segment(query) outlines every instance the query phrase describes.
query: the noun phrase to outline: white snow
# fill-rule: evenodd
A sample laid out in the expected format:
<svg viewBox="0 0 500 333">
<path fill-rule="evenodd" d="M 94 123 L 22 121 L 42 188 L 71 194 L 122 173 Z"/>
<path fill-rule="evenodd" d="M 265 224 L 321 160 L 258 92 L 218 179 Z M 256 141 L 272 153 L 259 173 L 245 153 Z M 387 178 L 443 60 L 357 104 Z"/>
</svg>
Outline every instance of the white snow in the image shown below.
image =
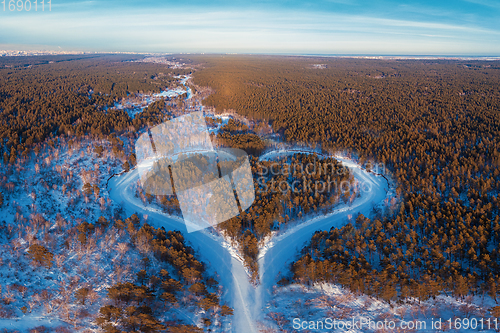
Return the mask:
<svg viewBox="0 0 500 333">
<path fill-rule="evenodd" d="M 147 206 L 134 193 L 139 180 L 138 168 L 134 168 L 130 172 L 117 175 L 110 179 L 106 189 L 105 178 L 101 176 L 97 182 L 102 191 L 101 196 L 110 198 L 116 205 L 120 205 L 128 215 L 136 213 L 147 217 L 147 222 L 156 227 L 163 227 L 167 230 L 179 230 L 200 256 L 217 274 L 216 278 L 224 288 L 222 297 L 234 310 L 231 332 L 259 332 L 261 324 L 271 323 L 266 316 L 271 311 L 284 312 L 289 321 L 294 311 L 290 304 L 299 304 L 296 308 L 298 314 L 304 314 L 304 319 L 316 320 L 327 313 L 317 310 L 318 306 L 306 305 L 303 299 L 324 297 L 345 299 L 344 303 L 356 317 L 371 318 L 387 314 L 401 318 L 406 318 L 403 312 L 413 311 L 416 307 L 413 300 L 406 300 L 407 305 L 395 307 L 364 295 L 354 295 L 338 286 L 325 284 L 307 288 L 298 285 L 276 288 L 276 282 L 281 273 L 287 273 L 288 265 L 295 259 L 299 252 L 317 230 L 328 230 L 333 227 L 340 227 L 360 213 L 369 217 L 374 207 L 381 206 L 394 196 L 394 188 L 392 180 L 362 169 L 355 161 L 339 154 L 334 154 L 333 157 L 349 168 L 357 182 L 368 185 L 369 191 L 361 191 L 359 196 L 350 204 L 340 204 L 329 214 L 318 216 L 308 216 L 274 232 L 262 242 L 258 258 L 260 283 L 256 286 L 250 283 L 249 275 L 239 251 L 221 235 L 207 229 L 191 233 L 186 233 L 186 227 L 182 218 L 165 214 L 157 205 Z M 16 223 L 13 217 L 17 206 L 28 206 L 34 203 L 56 202 L 57 209 L 67 217 L 71 216 L 71 212 L 62 208 L 68 203 L 68 197 L 51 190 L 43 190 L 38 185 L 36 193 L 51 193 L 47 198 L 35 200 L 27 195 L 16 197 L 17 203 L 12 199 L 4 208 L 4 212 L 9 212 L 8 224 Z M 147 96 L 143 96 L 143 101 L 139 104 L 128 101 L 115 107 L 128 109 L 132 117 L 152 102 L 162 97 L 179 95 L 187 92 L 187 99 L 191 99 L 192 95 L 191 89 L 187 86 L 190 76 L 179 76 L 180 83 L 184 86 Z M 75 177 L 81 177 L 80 188 L 84 182 L 80 170 L 94 170 L 96 161 L 75 152 L 72 156 L 64 151 L 54 162 L 48 161 L 49 167 L 53 165 L 76 171 Z M 55 324 L 32 314 L 20 318 L 0 319 L 0 328 L 15 328 L 20 329 L 43 325 L 54 326 Z M 260 157 L 262 161 L 297 153 L 316 153 L 321 157 L 328 157 L 315 149 L 304 147 L 284 147 L 267 152 Z M 433 303 L 427 302 L 428 307 L 442 307 L 441 315 L 454 315 L 450 310 L 459 308 L 464 305 L 450 297 L 441 296 Z M 232 117 L 226 114 L 212 117 L 221 118 L 223 123 L 210 131 L 216 132 Z M 121 169 L 120 164 L 113 161 L 107 170 L 117 171 Z M 100 209 L 99 205 L 91 200 L 91 211 L 98 213 Z M 104 169 L 104 162 L 99 158 L 97 170 Z M 21 238 L 17 240 L 24 248 L 27 241 Z M 87 147 L 80 147 L 82 153 Z M 84 215 L 77 211 L 75 215 Z"/>
<path fill-rule="evenodd" d="M 299 332 L 308 332 L 304 327 L 311 325 L 317 327 L 308 331 L 321 332 L 350 332 L 354 333 L 371 332 L 384 332 L 384 329 L 373 329 L 375 324 L 387 321 L 387 325 L 394 322 L 395 329 L 386 329 L 385 332 L 417 332 L 428 333 L 440 331 L 463 332 L 496 332 L 492 327 L 496 324 L 490 321 L 490 330 L 485 318 L 482 329 L 479 319 L 485 317 L 484 308 L 494 306 L 494 301 L 488 297 L 483 298 L 479 296 L 460 301 L 452 297 L 442 295 L 420 302 L 415 299 L 404 299 L 399 302 L 388 303 L 363 294 L 355 294 L 337 285 L 323 283 L 308 287 L 298 284 L 291 285 L 274 289 L 272 300 L 266 304 L 263 315 L 265 318 L 261 325 L 267 328 L 273 328 L 277 326 L 276 321 L 270 318 L 272 314 L 283 314 L 285 330 L 292 329 Z M 327 327 L 328 321 L 332 324 L 333 320 L 344 323 L 355 323 L 359 326 L 351 329 L 341 329 L 339 324 L 336 329 Z M 412 324 L 418 325 L 418 329 L 410 330 L 401 328 Z M 475 326 L 473 318 L 476 318 L 478 327 L 471 329 L 471 324 Z M 441 331 L 436 327 L 439 320 L 441 321 Z M 460 329 L 456 329 L 459 323 L 465 325 Z M 371 329 L 368 322 L 372 323 Z M 451 323 L 453 329 L 449 329 Z M 305 326 L 299 327 L 300 323 Z M 362 327 L 360 323 L 365 323 Z"/>
<path fill-rule="evenodd" d="M 192 91 L 190 87 L 186 86 L 187 82 L 191 77 L 190 75 L 184 75 L 180 76 L 174 76 L 180 79 L 179 83 L 183 85 L 183 87 L 178 87 L 166 90 L 159 93 L 155 93 L 151 95 L 144 94 L 133 99 L 128 98 L 121 101 L 121 103 L 115 103 L 114 106 L 117 109 L 124 110 L 128 113 L 131 118 L 134 118 L 136 114 L 141 112 L 152 103 L 165 97 L 169 98 L 173 98 L 181 95 L 185 93 L 187 94 L 186 100 L 192 99 Z M 138 98 L 141 101 L 137 101 Z"/>
<path fill-rule="evenodd" d="M 256 323 L 264 319 L 261 311 L 263 304 L 267 303 L 272 295 L 272 289 L 281 270 L 287 269 L 285 265 L 291 261 L 316 230 L 328 230 L 333 226 L 337 227 L 345 223 L 348 217 L 361 213 L 368 216 L 374 206 L 382 203 L 386 196 L 387 181 L 383 178 L 361 169 L 357 164 L 345 158 L 336 157 L 352 170 L 356 180 L 372 184 L 372 190 L 363 194 L 350 205 L 343 205 L 331 213 L 325 216 L 320 216 L 292 227 L 273 239 L 262 249 L 262 253 L 259 257 L 259 271 L 261 283 L 256 287 L 251 284 L 240 256 L 220 236 L 216 236 L 207 230 L 191 233 L 185 233 L 186 229 L 181 218 L 170 216 L 158 210 L 147 207 L 138 199 L 134 197 L 132 188 L 140 178 L 136 169 L 126 174 L 114 177 L 109 183 L 109 189 L 110 197 L 116 202 L 123 202 L 123 207 L 128 213 L 141 212 L 148 215 L 148 223 L 167 229 L 179 230 L 183 232 L 186 240 L 190 242 L 202 258 L 216 268 L 221 284 L 226 287 L 224 297 L 234 309 L 233 332 L 257 332 Z M 293 153 L 294 150 L 273 151 L 263 155 L 262 159 L 267 159 L 279 155 Z"/>
</svg>

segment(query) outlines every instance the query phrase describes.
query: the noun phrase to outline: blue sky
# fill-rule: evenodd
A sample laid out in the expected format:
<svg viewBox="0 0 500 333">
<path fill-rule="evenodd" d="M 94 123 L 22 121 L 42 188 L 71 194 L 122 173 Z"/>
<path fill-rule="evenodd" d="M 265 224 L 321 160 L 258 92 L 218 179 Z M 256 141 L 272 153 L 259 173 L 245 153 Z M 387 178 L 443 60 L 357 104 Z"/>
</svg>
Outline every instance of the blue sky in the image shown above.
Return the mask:
<svg viewBox="0 0 500 333">
<path fill-rule="evenodd" d="M 50 13 L 46 2 L 44 12 L 39 11 L 9 11 L 7 0 L 6 11 L 0 6 L 0 49 L 28 49 L 108 51 L 223 53 L 355 54 L 410 55 L 465 55 L 500 56 L 500 0 L 406 1 L 324 0 L 310 1 L 277 0 L 237 1 L 215 0 L 160 1 L 152 0 L 140 1 L 122 0 L 68 1 L 52 0 Z"/>
</svg>

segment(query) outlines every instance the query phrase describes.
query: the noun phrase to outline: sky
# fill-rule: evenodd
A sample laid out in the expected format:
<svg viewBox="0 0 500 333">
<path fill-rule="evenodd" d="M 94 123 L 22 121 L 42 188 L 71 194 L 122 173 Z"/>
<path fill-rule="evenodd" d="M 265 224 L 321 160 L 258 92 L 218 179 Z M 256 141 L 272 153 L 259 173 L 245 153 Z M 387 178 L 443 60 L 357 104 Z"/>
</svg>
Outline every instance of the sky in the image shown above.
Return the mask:
<svg viewBox="0 0 500 333">
<path fill-rule="evenodd" d="M 44 50 L 126 52 L 209 53 L 303 54 L 358 55 L 434 55 L 457 56 L 500 56 L 500 0 L 433 0 L 411 1 L 322 0 L 308 1 L 280 0 L 275 1 L 259 0 L 250 1 L 208 0 L 157 1 L 103 0 L 81 1 L 46 0 L 42 9 L 41 0 L 37 0 L 37 12 L 34 0 L 26 0 L 25 4 L 31 1 L 31 9 L 9 6 L 9 0 L 0 4 L 0 49 L 15 50 Z M 16 0 L 16 6 L 22 3 Z"/>
</svg>

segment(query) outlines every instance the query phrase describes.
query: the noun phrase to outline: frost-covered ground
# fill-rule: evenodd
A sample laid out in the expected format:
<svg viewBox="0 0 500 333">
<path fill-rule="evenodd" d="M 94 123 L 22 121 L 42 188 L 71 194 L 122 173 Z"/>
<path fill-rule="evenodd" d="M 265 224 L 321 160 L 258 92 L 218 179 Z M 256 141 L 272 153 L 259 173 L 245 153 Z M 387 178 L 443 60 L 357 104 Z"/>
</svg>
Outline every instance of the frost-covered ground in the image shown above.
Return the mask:
<svg viewBox="0 0 500 333">
<path fill-rule="evenodd" d="M 432 325 L 432 319 L 427 318 L 428 312 L 434 310 L 436 317 L 441 316 L 446 320 L 458 313 L 455 309 L 460 309 L 466 314 L 485 312 L 488 301 L 472 299 L 473 305 L 462 303 L 450 297 L 438 297 L 435 305 L 430 301 L 420 303 L 415 300 L 406 300 L 409 304 L 401 305 L 394 309 L 391 305 L 371 298 L 365 295 L 358 296 L 354 301 L 350 292 L 335 286 L 324 285 L 320 288 L 305 289 L 297 286 L 276 289 L 276 283 L 283 274 L 287 274 L 288 266 L 316 230 L 328 230 L 332 227 L 340 227 L 356 217 L 360 213 L 370 217 L 374 209 L 386 209 L 397 200 L 392 185 L 392 179 L 388 176 L 381 175 L 363 169 L 352 159 L 339 155 L 333 156 L 350 168 L 358 184 L 369 185 L 359 187 L 364 189 L 352 203 L 339 205 L 331 212 L 322 216 L 309 216 L 276 233 L 262 244 L 259 255 L 259 270 L 260 284 L 256 286 L 249 283 L 249 274 L 245 269 L 243 260 L 234 245 L 217 235 L 206 230 L 186 235 L 186 237 L 198 250 L 203 259 L 213 264 L 226 290 L 222 297 L 235 309 L 232 332 L 256 332 L 263 330 L 280 328 L 276 321 L 293 323 L 291 307 L 289 303 L 303 300 L 300 306 L 302 312 L 317 318 L 324 316 L 321 306 L 317 306 L 310 300 L 318 298 L 337 304 L 344 315 L 353 314 L 353 318 L 366 319 L 386 318 L 390 315 L 397 320 L 427 320 L 426 325 Z M 114 178 L 110 186 L 119 186 L 111 195 L 114 200 L 127 202 L 124 208 L 149 211 L 148 220 L 166 228 L 182 228 L 182 219 L 166 215 L 160 210 L 147 206 L 134 195 L 139 175 L 132 173 Z M 271 151 L 260 157 L 262 161 L 294 153 L 309 153 L 313 151 L 298 147 Z M 371 304 L 366 310 L 359 303 Z M 341 300 L 351 300 L 346 303 Z"/>
<path fill-rule="evenodd" d="M 123 164 L 130 153 L 134 152 L 135 136 L 120 136 L 114 144 L 105 139 L 99 140 L 88 138 L 73 139 L 70 143 L 60 140 L 45 146 L 39 152 L 20 158 L 17 166 L 0 166 L 0 189 L 4 197 L 4 203 L 0 208 L 0 323 L 0 331 L 6 329 L 14 331 L 27 332 L 38 327 L 39 332 L 43 332 L 43 327 L 61 332 L 99 331 L 94 321 L 100 307 L 107 304 L 107 288 L 118 282 L 135 281 L 138 270 L 145 269 L 150 276 L 162 268 L 173 271 L 169 266 L 144 251 L 133 246 L 127 232 L 110 228 L 103 230 L 98 228 L 89 235 L 85 247 L 79 239 L 76 227 L 83 222 L 95 223 L 101 215 L 109 221 L 121 207 L 109 197 L 107 184 L 110 177 L 123 171 Z M 168 309 L 160 319 L 200 326 L 204 315 L 191 295 L 179 295 L 180 307 Z M 44 246 L 54 255 L 51 268 L 32 263 L 28 253 L 29 247 L 36 243 Z M 91 292 L 84 305 L 75 299 L 75 291 L 81 288 L 89 288 Z M 228 324 L 227 318 L 220 326 L 211 329 L 225 332 Z M 142 223 L 148 222 L 147 215 L 138 214 Z M 90 193 L 85 193 L 85 183 L 91 184 Z M 208 262 L 207 268 L 208 274 L 215 273 Z M 149 265 L 140 264 L 146 256 L 149 260 Z M 164 304 L 156 304 L 157 308 L 163 308 Z M 102 147 L 102 152 L 98 153 L 97 147 Z M 185 85 L 187 77 L 180 82 Z M 128 216 L 136 212 L 132 210 Z"/>
<path fill-rule="evenodd" d="M 4 191 L 5 205 L 0 209 L 4 227 L 1 244 L 2 260 L 0 271 L 3 299 L 10 299 L 3 307 L 6 313 L 0 321 L 0 327 L 28 328 L 60 325 L 62 321 L 73 326 L 72 331 L 83 325 L 90 326 L 88 309 L 73 303 L 73 292 L 81 287 L 91 286 L 96 294 L 93 309 L 105 293 L 105 288 L 118 279 L 126 279 L 134 273 L 131 269 L 120 271 L 120 267 L 132 265 L 135 256 L 120 259 L 115 247 L 124 238 L 119 235 L 95 235 L 89 238 L 87 247 L 83 247 L 76 239 L 75 226 L 83 221 L 95 222 L 100 215 L 109 218 L 113 206 L 107 195 L 106 182 L 110 173 L 121 171 L 121 161 L 113 156 L 110 147 L 103 142 L 76 142 L 70 148 L 61 141 L 56 148 L 48 147 L 13 170 L 3 170 L 5 182 L 12 187 L 12 191 Z M 31 263 L 27 254 L 30 244 L 41 243 L 53 254 L 55 263 L 51 268 L 37 267 Z M 83 195 L 82 188 L 87 181 L 100 188 L 99 195 Z M 105 146 L 102 158 L 93 153 L 93 147 L 99 145 Z"/>
<path fill-rule="evenodd" d="M 398 332 L 441 332 L 445 331 L 456 332 L 500 332 L 500 322 L 495 330 L 495 322 L 491 320 L 488 323 L 486 309 L 496 304 L 490 297 L 471 297 L 461 300 L 443 295 L 421 302 L 415 299 L 406 299 L 399 302 L 388 303 L 363 294 L 355 294 L 336 285 L 328 284 L 319 284 L 309 287 L 297 284 L 274 288 L 272 300 L 267 303 L 264 310 L 265 321 L 261 322 L 261 327 L 269 332 L 281 330 L 291 332 Z M 484 318 L 482 324 L 480 318 Z"/>
<path fill-rule="evenodd" d="M 119 103 L 115 103 L 114 107 L 121 110 L 125 110 L 132 119 L 135 115 L 143 111 L 147 106 L 156 101 L 160 100 L 164 98 L 170 99 L 175 98 L 183 94 L 186 94 L 186 100 L 191 99 L 192 95 L 192 91 L 190 87 L 186 86 L 187 82 L 191 79 L 191 75 L 181 75 L 179 76 L 175 76 L 175 78 L 179 79 L 179 84 L 183 86 L 178 86 L 174 88 L 167 89 L 159 93 L 149 94 L 141 94 L 137 96 L 131 97 L 124 99 Z"/>
<path fill-rule="evenodd" d="M 115 156 L 109 143 L 105 141 L 93 141 L 89 139 L 74 143 L 69 149 L 63 142 L 59 148 L 48 148 L 24 163 L 13 172 L 8 171 L 2 175 L 2 184 L 12 191 L 3 191 L 5 204 L 0 210 L 2 220 L 0 273 L 1 297 L 3 301 L 0 305 L 0 328 L 14 328 L 21 331 L 41 326 L 67 328 L 69 333 L 85 329 L 98 329 L 93 322 L 99 308 L 104 305 L 108 287 L 120 281 L 134 281 L 138 271 L 145 268 L 152 273 L 163 267 L 172 272 L 166 264 L 157 261 L 154 256 L 130 246 L 130 236 L 124 231 L 118 232 L 114 229 L 109 229 L 103 234 L 99 228 L 88 237 L 86 247 L 78 240 L 76 226 L 84 221 L 95 223 L 100 215 L 110 220 L 114 210 L 119 207 L 110 200 L 106 185 L 110 174 L 122 172 L 123 158 Z M 163 320 L 179 320 L 186 324 L 198 324 L 202 314 L 191 302 L 183 302 L 181 308 L 168 310 Z M 35 243 L 43 244 L 54 256 L 54 265 L 49 268 L 33 264 L 28 257 L 28 248 Z M 79 304 L 74 297 L 75 291 L 81 288 L 91 288 L 91 293 L 86 305 Z M 87 182 L 98 187 L 100 193 L 84 194 L 82 187 Z M 94 151 L 95 146 L 104 146 L 101 158 Z M 145 257 L 149 257 L 150 265 L 146 267 L 138 263 Z M 148 217 L 139 215 L 144 223 Z"/>
<path fill-rule="evenodd" d="M 345 223 L 355 214 L 362 212 L 368 217 L 374 206 L 382 205 L 387 196 L 389 187 L 387 181 L 379 176 L 361 169 L 353 161 L 337 156 L 341 161 L 349 166 L 354 173 L 357 181 L 371 184 L 370 190 L 363 193 L 352 203 L 348 205 L 342 205 L 326 216 L 320 216 L 303 221 L 285 230 L 278 236 L 270 239 L 262 246 L 259 260 L 261 285 L 253 286 L 249 281 L 249 276 L 241 256 L 235 247 L 222 237 L 206 230 L 185 235 L 186 239 L 197 249 L 204 260 L 212 264 L 226 289 L 223 298 L 235 309 L 232 332 L 257 332 L 259 328 L 256 323 L 265 319 L 260 309 L 271 299 L 271 293 L 280 273 L 295 256 L 303 245 L 316 230 L 339 226 Z M 137 169 L 128 173 L 114 177 L 109 183 L 110 195 L 114 202 L 119 203 L 128 212 L 137 211 L 148 216 L 148 222 L 169 229 L 179 229 L 185 233 L 181 218 L 167 215 L 157 206 L 148 204 L 137 195 L 140 184 Z M 263 160 L 298 152 L 311 152 L 311 150 L 290 148 L 266 153 L 260 158 Z M 223 121 L 210 131 L 215 133 L 228 121 L 230 114 L 225 115 L 213 116 Z M 203 110 L 200 104 L 192 103 L 191 110 Z"/>
<path fill-rule="evenodd" d="M 112 148 L 108 140 L 96 141 L 88 139 L 75 141 L 69 148 L 67 142 L 58 142 L 55 148 L 47 147 L 36 156 L 34 153 L 24 162 L 17 166 L 3 168 L 4 181 L 8 191 L 3 191 L 6 197 L 5 204 L 2 208 L 2 220 L 9 224 L 17 223 L 21 215 L 25 217 L 39 213 L 46 219 L 55 219 L 59 213 L 64 217 L 77 217 L 86 218 L 94 216 L 109 215 L 111 202 L 107 194 L 106 182 L 111 174 L 122 171 L 122 165 L 125 160 L 124 157 L 118 157 L 112 152 Z M 99 194 L 84 195 L 82 189 L 85 182 L 99 187 Z M 93 151 L 96 146 L 105 147 L 101 158 Z M 13 190 L 8 190 L 10 184 Z"/>
<path fill-rule="evenodd" d="M 130 241 L 125 233 L 92 234 L 84 248 L 77 239 L 75 226 L 83 221 L 93 222 L 100 216 L 110 219 L 116 209 L 122 209 L 128 217 L 136 212 L 141 220 L 157 227 L 181 231 L 203 261 L 209 264 L 209 273 L 215 275 L 222 287 L 219 295 L 235 309 L 232 323 L 225 323 L 220 330 L 234 332 L 251 332 L 280 330 L 294 330 L 293 320 L 318 322 L 322 318 L 342 319 L 403 320 L 423 320 L 429 325 L 440 316 L 445 320 L 454 316 L 480 316 L 493 301 L 476 297 L 463 302 L 443 296 L 419 304 L 417 300 L 406 300 L 406 304 L 388 304 L 363 295 L 355 295 L 334 285 L 320 285 L 308 288 L 297 285 L 277 288 L 276 283 L 314 232 L 341 226 L 361 213 L 369 217 L 375 208 L 386 208 L 397 199 L 391 179 L 363 169 L 355 160 L 339 155 L 332 155 L 351 169 L 358 184 L 370 185 L 352 203 L 339 205 L 326 215 L 306 217 L 269 237 L 261 244 L 259 258 L 259 286 L 251 285 L 243 260 L 236 247 L 219 234 L 206 230 L 187 234 L 181 218 L 168 215 L 158 206 L 145 203 L 137 194 L 139 179 L 137 169 L 121 174 L 126 155 L 132 153 L 135 137 L 121 137 L 123 154 L 107 141 L 80 140 L 69 147 L 63 142 L 56 143 L 55 148 L 47 148 L 20 165 L 9 170 L 3 170 L 0 179 L 5 198 L 0 217 L 3 224 L 1 248 L 3 259 L 0 263 L 1 298 L 4 302 L 0 306 L 0 328 L 15 328 L 22 331 L 39 326 L 66 328 L 70 332 L 98 328 L 92 323 L 97 310 L 105 302 L 106 288 L 119 281 L 132 280 L 141 267 L 138 263 L 144 255 L 140 250 L 129 248 L 126 244 Z M 55 264 L 52 268 L 34 267 L 27 257 L 27 249 L 36 238 L 55 254 Z M 187 324 L 199 325 L 202 314 L 186 301 L 179 308 L 167 311 L 163 320 L 180 320 Z M 294 153 L 310 153 L 315 150 L 302 147 L 286 147 L 270 151 L 260 157 L 262 161 Z M 77 289 L 89 286 L 93 290 L 92 304 L 78 304 L 72 296 Z M 186 109 L 194 111 L 204 110 L 198 99 L 192 99 L 191 89 L 187 87 Z M 228 121 L 230 114 L 215 116 L 223 121 L 210 131 L 215 133 Z M 87 195 L 82 191 L 86 182 L 100 189 Z M 100 157 L 93 151 L 98 144 L 105 149 Z M 155 99 L 147 97 L 145 106 L 132 105 L 131 109 L 144 107 Z M 156 269 L 162 264 L 150 258 L 152 267 Z M 180 83 L 186 87 L 189 77 L 182 77 Z M 363 332 L 368 330 L 351 330 L 351 332 Z"/>
</svg>

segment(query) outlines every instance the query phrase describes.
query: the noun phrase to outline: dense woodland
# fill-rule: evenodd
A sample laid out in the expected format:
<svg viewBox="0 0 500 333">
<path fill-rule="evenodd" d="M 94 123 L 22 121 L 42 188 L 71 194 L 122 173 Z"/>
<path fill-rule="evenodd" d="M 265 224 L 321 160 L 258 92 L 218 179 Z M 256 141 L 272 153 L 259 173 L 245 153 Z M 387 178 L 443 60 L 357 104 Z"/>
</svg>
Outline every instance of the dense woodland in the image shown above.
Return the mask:
<svg viewBox="0 0 500 333">
<path fill-rule="evenodd" d="M 91 322 L 108 332 L 136 331 L 141 332 L 198 332 L 222 327 L 233 310 L 220 302 L 221 288 L 179 233 L 153 228 L 135 215 L 127 217 L 119 210 L 113 210 L 103 190 L 114 164 L 127 170 L 136 164 L 133 147 L 139 128 L 156 125 L 171 116 L 170 111 L 180 100 L 159 99 L 131 118 L 127 112 L 112 108 L 115 102 L 139 97 L 143 93 L 156 92 L 177 84 L 178 79 L 172 76 L 191 72 L 183 69 L 170 70 L 163 65 L 131 62 L 135 58 L 117 56 L 95 57 L 83 56 L 77 59 L 73 57 L 39 57 L 16 59 L 0 59 L 0 107 L 2 150 L 0 181 L 0 207 L 15 213 L 14 223 L 8 223 L 10 216 L 0 216 L 0 245 L 3 254 L 0 263 L 2 282 L 0 286 L 0 318 L 7 318 L 44 314 L 60 319 L 65 324 L 55 328 L 56 332 L 78 331 Z M 36 206 L 42 197 L 59 198 L 52 206 Z M 203 329 L 196 327 L 200 324 L 185 312 L 204 313 L 200 319 Z M 23 193 L 34 203 L 23 208 L 17 200 L 23 200 Z M 88 213 L 96 203 L 105 217 Z M 54 331 L 40 325 L 33 332 Z M 67 201 L 67 206 L 54 212 L 54 208 Z M 69 166 L 74 151 L 78 162 Z M 32 180 L 40 177 L 39 181 L 28 187 Z"/>
<path fill-rule="evenodd" d="M 356 191 L 319 191 L 304 185 L 311 181 L 352 181 L 351 174 L 333 159 L 322 159 L 314 155 L 298 154 L 271 162 L 259 162 L 257 157 L 267 146 L 256 133 L 264 133 L 268 122 L 285 142 L 320 146 L 324 151 L 348 153 L 363 163 L 374 160 L 385 165 L 396 185 L 400 202 L 367 218 L 361 215 L 342 228 L 316 234 L 292 267 L 289 274 L 284 272 L 280 283 L 298 281 L 306 284 L 321 281 L 333 282 L 391 301 L 410 295 L 425 299 L 443 292 L 461 297 L 471 294 L 489 293 L 496 300 L 500 291 L 500 224 L 498 194 L 500 190 L 500 69 L 498 62 L 418 60 L 409 61 L 278 57 L 206 56 L 193 59 L 203 65 L 195 72 L 194 81 L 199 87 L 210 87 L 214 91 L 203 103 L 221 112 L 238 112 L 263 129 L 231 119 L 212 140 L 218 145 L 245 149 L 249 153 L 257 191 L 255 203 L 244 213 L 217 226 L 238 244 L 255 281 L 257 277 L 258 242 L 271 232 L 305 215 L 326 212 L 338 203 L 355 201 Z M 135 165 L 135 155 L 128 149 L 137 137 L 137 131 L 158 124 L 172 116 L 172 104 L 164 100 L 156 101 L 132 118 L 125 111 L 112 108 L 115 102 L 147 92 L 157 92 L 176 83 L 174 75 L 190 73 L 190 69 L 169 69 L 158 64 L 133 62 L 135 56 L 63 56 L 53 57 L 0 58 L 0 151 L 3 176 L 0 191 L 14 193 L 14 183 L 6 181 L 9 175 L 40 152 L 41 147 L 75 144 L 75 137 L 108 140 L 114 156 L 126 161 L 122 167 L 127 170 Z M 105 330 L 160 330 L 169 323 L 161 323 L 156 308 L 166 309 L 185 299 L 214 316 L 226 316 L 232 312 L 217 299 L 216 284 L 179 234 L 140 226 L 136 217 L 99 220 L 60 222 L 64 227 L 45 232 L 50 223 L 35 215 L 28 220 L 20 215 L 17 229 L 2 227 L 2 237 L 11 242 L 14 233 L 39 236 L 29 238 L 26 255 L 34 269 L 41 270 L 57 266 L 61 253 L 53 234 L 70 234 L 69 248 L 82 253 L 105 235 L 117 234 L 129 245 L 171 269 L 157 271 L 147 263 L 131 282 L 118 281 L 109 287 L 106 305 L 100 309 L 99 323 Z M 73 302 L 85 303 L 93 291 L 79 288 L 66 296 Z M 157 200 L 170 213 L 179 212 L 177 199 L 158 196 Z M 329 172 L 313 173 L 297 171 L 308 162 L 326 167 Z M 86 197 L 99 197 L 99 187 L 89 182 L 82 187 Z M 296 184 L 297 192 L 275 188 L 282 181 Z M 196 331 L 192 326 L 170 327 L 173 332 Z M 291 173 L 270 173 L 271 163 L 280 170 L 292 169 Z M 11 255 L 19 257 L 21 246 L 15 243 Z M 93 152 L 100 157 L 104 149 L 97 144 Z M 143 201 L 152 201 L 154 197 L 143 195 Z M 206 327 L 215 325 L 207 316 Z M 5 197 L 0 192 L 1 207 Z M 312 65 L 324 64 L 320 70 Z M 218 125 L 214 119 L 208 126 Z"/>
<path fill-rule="evenodd" d="M 348 169 L 332 158 L 320 159 L 315 155 L 303 154 L 296 154 L 276 161 L 259 161 L 254 157 L 250 160 L 256 190 L 254 203 L 251 207 L 241 214 L 219 225 L 232 239 L 238 241 L 240 249 L 255 282 L 258 278 L 258 266 L 257 262 L 258 250 L 258 242 L 264 239 L 272 231 L 280 230 L 288 224 L 308 215 L 323 213 L 333 210 L 336 205 L 341 202 L 348 203 L 354 201 L 357 192 L 353 182 L 353 178 Z M 324 187 L 315 184 L 325 184 Z"/>
<path fill-rule="evenodd" d="M 231 109 L 251 118 L 269 120 L 274 130 L 290 143 L 320 144 L 324 150 L 349 152 L 363 163 L 371 159 L 384 164 L 396 182 L 401 203 L 390 212 L 372 219 L 358 218 L 356 224 L 316 235 L 302 257 L 293 266 L 293 279 L 304 282 L 327 281 L 344 283 L 354 290 L 370 292 L 388 299 L 411 295 L 428 297 L 443 291 L 461 295 L 489 292 L 494 298 L 500 290 L 500 228 L 498 195 L 500 188 L 500 68 L 499 62 L 427 60 L 382 60 L 215 56 L 203 59 L 205 68 L 196 73 L 195 83 L 212 87 L 216 91 L 203 102 L 220 110 Z M 324 64 L 324 70 L 312 67 L 316 63 Z"/>
<path fill-rule="evenodd" d="M 359 191 L 348 168 L 344 167 L 336 160 L 332 158 L 320 158 L 315 154 L 294 154 L 277 160 L 261 161 L 252 155 L 250 162 L 254 181 L 255 195 L 255 200 L 251 207 L 239 215 L 219 224 L 217 228 L 224 231 L 229 238 L 238 244 L 247 266 L 252 274 L 252 279 L 257 283 L 258 271 L 257 259 L 258 253 L 258 243 L 273 231 L 279 230 L 297 219 L 313 214 L 325 213 L 332 210 L 339 203 L 352 203 Z M 165 196 L 161 195 L 154 196 L 145 192 L 143 188 L 138 188 L 139 195 L 144 202 L 150 203 L 154 200 L 169 214 L 181 215 L 176 195 Z M 181 169 L 189 175 L 203 175 L 203 181 L 207 181 L 210 172 L 201 172 L 200 168 L 208 163 L 194 163 L 190 162 Z M 168 171 L 158 169 L 153 177 L 161 174 L 168 175 Z M 194 177 L 179 177 L 186 179 L 198 179 Z M 157 180 L 150 183 L 154 184 L 162 183 Z M 176 183 L 176 189 L 180 188 Z"/>
<path fill-rule="evenodd" d="M 15 164 L 17 158 L 22 155 L 26 156 L 33 145 L 59 135 L 76 136 L 90 135 L 101 137 L 130 130 L 137 130 L 155 115 L 157 109 L 155 105 L 142 116 L 132 120 L 125 111 L 112 108 L 115 102 L 146 92 L 159 92 L 177 81 L 173 76 L 190 73 L 191 69 L 169 69 L 158 64 L 135 62 L 130 62 L 140 56 L 63 56 L 53 57 L 0 58 L 0 136 L 2 140 L 0 155 L 11 164 Z"/>
<path fill-rule="evenodd" d="M 265 148 L 265 144 L 258 135 L 250 131 L 248 126 L 234 119 L 230 118 L 227 124 L 226 124 L 221 128 L 214 141 L 218 145 L 226 146 L 234 148 L 242 149 L 253 155 L 258 156 Z"/>
</svg>

